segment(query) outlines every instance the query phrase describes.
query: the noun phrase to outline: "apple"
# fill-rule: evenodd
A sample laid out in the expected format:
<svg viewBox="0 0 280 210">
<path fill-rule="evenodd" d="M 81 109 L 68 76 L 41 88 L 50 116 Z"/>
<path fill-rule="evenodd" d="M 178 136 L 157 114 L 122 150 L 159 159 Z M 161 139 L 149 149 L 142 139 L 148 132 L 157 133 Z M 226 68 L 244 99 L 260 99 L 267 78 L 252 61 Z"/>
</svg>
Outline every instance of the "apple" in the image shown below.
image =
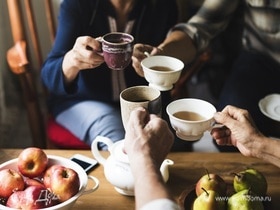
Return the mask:
<svg viewBox="0 0 280 210">
<path fill-rule="evenodd" d="M 34 147 L 30 147 L 25 149 L 19 154 L 17 164 L 18 169 L 21 174 L 27 177 L 32 178 L 40 176 L 45 170 L 47 166 L 48 162 L 48 158 L 46 154 L 42 149 Z"/>
<path fill-rule="evenodd" d="M 40 209 L 49 207 L 57 204 L 58 200 L 49 190 L 42 186 L 29 186 L 23 191 L 19 191 L 12 194 L 7 201 L 6 207 L 7 206 L 12 208 L 23 209 Z"/>
<path fill-rule="evenodd" d="M 12 208 L 17 209 L 21 209 L 21 201 L 20 203 L 22 196 L 23 198 L 24 191 L 17 191 L 13 193 L 12 193 L 11 197 L 10 195 L 7 201 L 6 206 Z"/>
<path fill-rule="evenodd" d="M 25 185 L 24 180 L 21 174 L 18 172 L 12 169 L 2 169 L 0 172 L 0 197 L 3 198 L 8 198 L 12 193 L 16 191 L 20 191 L 24 189 Z"/>
<path fill-rule="evenodd" d="M 201 188 L 203 188 L 208 191 L 208 190 L 212 190 L 217 192 L 218 193 L 222 196 L 226 195 L 227 186 L 225 181 L 224 181 L 222 177 L 221 177 L 217 174 L 210 173 L 210 175 L 207 170 L 207 174 L 204 175 L 197 181 L 195 189 L 196 191 L 196 195 L 198 196 L 205 191 Z"/>
<path fill-rule="evenodd" d="M 212 190 L 205 190 L 203 187 L 202 189 L 203 193 L 200 194 L 195 200 L 193 204 L 193 210 L 225 210 L 226 206 L 226 204 L 225 200 L 219 199 L 217 198 L 221 196 L 216 192 Z"/>
<path fill-rule="evenodd" d="M 48 167 L 44 173 L 43 179 L 43 183 L 46 188 L 50 188 L 51 175 L 53 174 L 56 169 L 60 169 L 60 168 L 65 166 L 60 165 L 53 165 L 49 167 Z"/>
<path fill-rule="evenodd" d="M 56 168 L 53 172 L 50 177 L 50 189 L 58 198 L 61 202 L 63 202 L 67 200 L 73 196 L 79 191 L 80 183 L 79 177 L 76 171 L 70 168 L 65 167 L 61 166 L 60 168 Z"/>
<path fill-rule="evenodd" d="M 36 178 L 32 178 L 24 177 L 25 187 L 32 186 L 44 186 L 43 182 Z"/>
</svg>

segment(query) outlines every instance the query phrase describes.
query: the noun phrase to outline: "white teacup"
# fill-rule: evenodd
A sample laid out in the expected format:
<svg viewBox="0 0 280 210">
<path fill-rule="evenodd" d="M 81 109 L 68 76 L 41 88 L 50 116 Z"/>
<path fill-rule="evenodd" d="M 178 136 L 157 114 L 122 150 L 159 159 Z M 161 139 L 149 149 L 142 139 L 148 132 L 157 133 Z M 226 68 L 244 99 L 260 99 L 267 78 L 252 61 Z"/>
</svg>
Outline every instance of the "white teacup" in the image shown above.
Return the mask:
<svg viewBox="0 0 280 210">
<path fill-rule="evenodd" d="M 179 78 L 184 67 L 184 63 L 180 60 L 176 58 L 168 56 L 164 56 L 156 55 L 154 56 L 149 56 L 146 58 L 142 60 L 141 65 L 143 69 L 145 79 L 149 82 L 149 86 L 153 87 L 161 91 L 165 91 L 169 90 L 173 88 L 173 84 L 177 82 Z"/>
<path fill-rule="evenodd" d="M 216 112 L 216 108 L 210 103 L 206 101 L 198 99 L 192 98 L 184 98 L 186 99 L 181 99 L 173 101 L 167 106 L 166 110 L 169 116 L 170 122 L 173 128 L 176 132 L 176 134 L 180 139 L 190 141 L 194 141 L 198 140 L 203 136 L 204 132 L 212 127 L 214 123 L 214 119 L 213 117 Z"/>
</svg>

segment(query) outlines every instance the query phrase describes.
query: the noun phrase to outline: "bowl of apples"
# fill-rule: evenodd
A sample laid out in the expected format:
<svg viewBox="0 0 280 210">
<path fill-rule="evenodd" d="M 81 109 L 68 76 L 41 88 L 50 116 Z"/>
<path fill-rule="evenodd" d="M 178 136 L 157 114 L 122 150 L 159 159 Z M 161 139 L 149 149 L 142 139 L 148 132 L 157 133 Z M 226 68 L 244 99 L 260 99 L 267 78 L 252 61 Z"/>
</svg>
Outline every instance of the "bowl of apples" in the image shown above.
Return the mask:
<svg viewBox="0 0 280 210">
<path fill-rule="evenodd" d="M 5 162 L 0 165 L 0 210 L 23 209 L 70 210 L 80 196 L 91 193 L 97 190 L 99 186 L 99 180 L 93 176 L 87 175 L 80 165 L 66 158 L 53 155 L 46 155 L 42 149 L 34 147 L 29 147 L 22 151 L 17 158 Z M 89 181 L 92 182 L 90 185 Z"/>
</svg>

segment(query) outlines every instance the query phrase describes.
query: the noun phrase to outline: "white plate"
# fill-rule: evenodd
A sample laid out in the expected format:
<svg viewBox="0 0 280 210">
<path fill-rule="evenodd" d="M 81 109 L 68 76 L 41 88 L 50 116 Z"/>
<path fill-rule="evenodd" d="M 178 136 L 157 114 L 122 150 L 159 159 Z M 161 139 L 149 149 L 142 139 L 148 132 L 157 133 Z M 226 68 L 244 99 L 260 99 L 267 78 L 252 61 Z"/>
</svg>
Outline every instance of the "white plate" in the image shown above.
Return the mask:
<svg viewBox="0 0 280 210">
<path fill-rule="evenodd" d="M 280 94 L 271 94 L 269 95 L 268 95 L 259 101 L 259 107 L 262 113 L 268 117 L 272 119 L 280 122 Z"/>
</svg>

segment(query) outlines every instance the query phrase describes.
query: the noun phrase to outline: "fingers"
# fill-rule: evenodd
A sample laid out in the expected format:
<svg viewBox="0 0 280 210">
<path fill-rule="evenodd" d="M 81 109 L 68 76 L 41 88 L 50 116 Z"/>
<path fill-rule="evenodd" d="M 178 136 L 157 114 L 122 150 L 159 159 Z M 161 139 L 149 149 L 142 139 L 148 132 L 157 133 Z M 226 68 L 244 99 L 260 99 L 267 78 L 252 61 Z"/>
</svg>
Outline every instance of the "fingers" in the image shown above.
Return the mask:
<svg viewBox="0 0 280 210">
<path fill-rule="evenodd" d="M 226 127 L 222 127 L 218 128 L 213 128 L 211 132 L 212 137 L 213 137 L 218 145 L 232 145 L 231 138 L 231 131 Z"/>
<path fill-rule="evenodd" d="M 75 66 L 79 67 L 79 69 L 84 69 L 95 68 L 100 65 L 104 62 L 104 58 L 98 53 L 101 52 L 101 45 L 99 41 L 94 39 L 94 38 L 88 36 L 84 36 L 82 37 L 78 37 L 72 50 L 72 62 L 73 62 Z"/>
<path fill-rule="evenodd" d="M 132 57 L 132 65 L 136 72 L 139 76 L 144 77 L 144 73 L 142 68 L 141 66 L 141 62 L 138 60 L 139 59 L 133 56 Z"/>
<path fill-rule="evenodd" d="M 131 112 L 129 120 L 129 125 L 136 127 L 138 127 L 140 129 L 144 128 L 146 124 L 149 119 L 147 118 L 149 118 L 149 114 L 145 108 L 141 107 L 137 108 Z"/>
<path fill-rule="evenodd" d="M 134 47 L 132 59 L 132 65 L 136 72 L 139 76 L 144 77 L 144 73 L 141 66 L 141 61 L 147 57 L 145 54 L 145 52 L 146 52 L 153 55 L 154 54 L 158 51 L 155 51 L 153 46 L 141 44 L 137 43 L 139 44 L 135 44 Z"/>
</svg>

